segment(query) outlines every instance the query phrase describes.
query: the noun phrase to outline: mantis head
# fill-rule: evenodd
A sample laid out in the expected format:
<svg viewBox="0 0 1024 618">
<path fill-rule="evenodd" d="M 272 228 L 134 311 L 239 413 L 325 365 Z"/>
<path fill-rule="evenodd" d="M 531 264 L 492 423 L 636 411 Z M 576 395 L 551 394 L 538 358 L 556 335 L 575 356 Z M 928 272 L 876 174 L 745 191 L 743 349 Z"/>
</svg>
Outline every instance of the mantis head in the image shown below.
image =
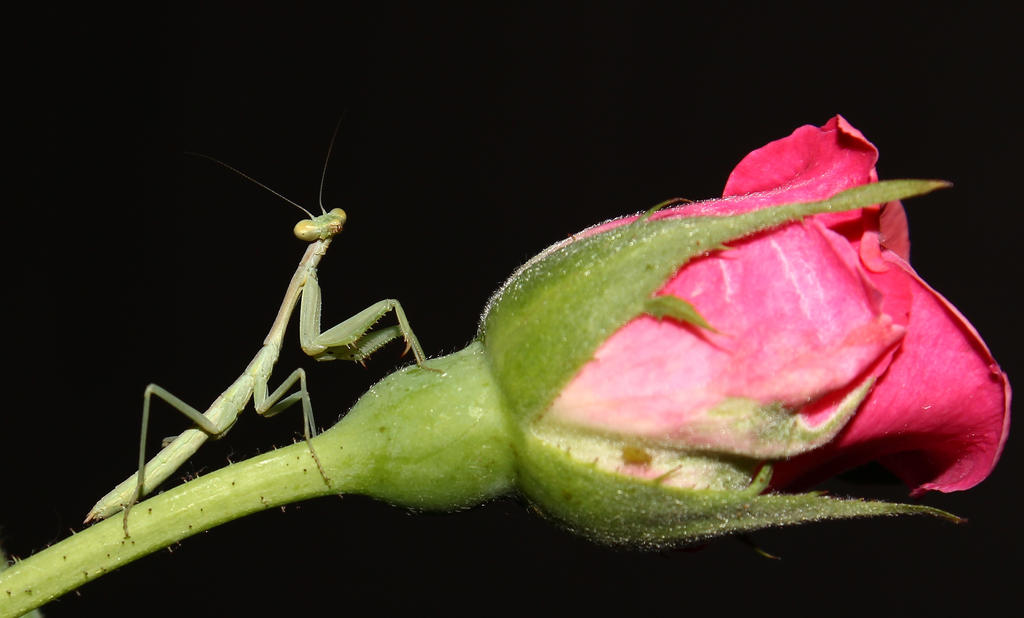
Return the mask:
<svg viewBox="0 0 1024 618">
<path fill-rule="evenodd" d="M 335 208 L 330 211 L 318 216 L 302 220 L 295 225 L 293 230 L 294 234 L 298 239 L 308 242 L 313 242 L 319 240 L 327 240 L 341 231 L 346 220 L 347 216 L 344 210 L 340 208 Z"/>
</svg>

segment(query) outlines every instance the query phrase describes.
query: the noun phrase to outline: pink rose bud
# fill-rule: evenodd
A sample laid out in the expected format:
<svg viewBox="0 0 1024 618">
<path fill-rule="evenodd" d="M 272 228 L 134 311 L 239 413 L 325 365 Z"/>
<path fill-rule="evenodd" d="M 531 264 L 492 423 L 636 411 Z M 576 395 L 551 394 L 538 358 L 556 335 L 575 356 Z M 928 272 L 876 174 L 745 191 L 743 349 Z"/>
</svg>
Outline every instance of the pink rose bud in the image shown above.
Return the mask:
<svg viewBox="0 0 1024 618">
<path fill-rule="evenodd" d="M 721 534 L 821 519 L 903 513 L 949 515 L 930 508 L 771 491 L 800 488 L 857 465 L 878 460 L 908 483 L 914 493 L 968 489 L 986 477 L 997 461 L 1008 432 L 1010 388 L 973 326 L 909 267 L 906 219 L 898 200 L 946 186 L 938 181 L 877 181 L 875 148 L 840 116 L 820 128 L 807 126 L 746 156 L 730 176 L 723 198 L 615 220 L 589 229 L 547 249 L 518 270 L 491 299 L 482 318 L 478 340 L 463 351 L 429 362 L 435 372 L 409 368 L 382 381 L 331 431 L 364 472 L 352 489 L 419 508 L 455 508 L 516 489 L 552 518 L 599 541 L 647 546 L 676 544 Z"/>
<path fill-rule="evenodd" d="M 834 472 L 876 459 L 883 462 L 917 492 L 966 490 L 984 479 L 995 465 L 1008 432 L 1009 385 L 972 325 L 909 267 L 906 219 L 898 201 L 876 208 L 819 216 L 735 243 L 732 248 L 692 260 L 663 284 L 656 295 L 685 299 L 716 331 L 650 315 L 637 317 L 614 332 L 570 380 L 538 420 L 547 427 L 573 427 L 595 434 L 637 439 L 634 451 L 648 454 L 601 461 L 621 473 L 662 480 L 666 484 L 699 489 L 719 486 L 726 480 L 701 466 L 692 473 L 679 452 L 721 453 L 775 461 L 775 487 L 825 478 Z M 820 128 L 805 127 L 746 156 L 730 176 L 723 199 L 664 211 L 653 218 L 740 214 L 780 203 L 817 201 L 849 187 L 876 181 L 877 150 L 840 116 Z M 597 228 L 605 230 L 630 218 Z"/>
</svg>

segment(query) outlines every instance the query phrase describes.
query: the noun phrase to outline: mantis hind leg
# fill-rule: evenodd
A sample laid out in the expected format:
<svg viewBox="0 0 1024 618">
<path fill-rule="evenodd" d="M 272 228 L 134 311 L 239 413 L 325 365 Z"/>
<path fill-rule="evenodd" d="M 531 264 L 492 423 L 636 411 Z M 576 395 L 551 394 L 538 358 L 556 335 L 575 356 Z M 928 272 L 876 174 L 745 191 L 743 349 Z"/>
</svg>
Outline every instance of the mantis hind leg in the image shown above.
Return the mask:
<svg viewBox="0 0 1024 618">
<path fill-rule="evenodd" d="M 152 396 L 157 396 L 192 421 L 197 429 L 210 436 L 217 437 L 221 435 L 231 427 L 233 421 L 223 426 L 219 426 L 199 411 L 162 387 L 151 383 L 145 388 L 139 448 L 138 467 L 135 486 L 130 495 L 123 505 L 123 526 L 126 539 L 129 535 L 128 530 L 128 517 L 131 509 L 145 493 L 146 445 L 150 412 L 150 404 Z M 166 468 L 167 472 L 158 474 L 155 483 L 158 484 L 176 469 L 184 459 L 170 463 L 172 467 Z"/>
</svg>

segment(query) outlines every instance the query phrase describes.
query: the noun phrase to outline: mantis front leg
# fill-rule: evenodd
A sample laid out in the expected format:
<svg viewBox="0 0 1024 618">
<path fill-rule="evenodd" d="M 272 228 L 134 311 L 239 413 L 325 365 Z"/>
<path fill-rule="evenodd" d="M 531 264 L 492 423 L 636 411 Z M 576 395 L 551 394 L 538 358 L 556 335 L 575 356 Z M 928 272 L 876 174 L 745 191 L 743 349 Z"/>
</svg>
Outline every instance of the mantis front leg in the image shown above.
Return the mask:
<svg viewBox="0 0 1024 618">
<path fill-rule="evenodd" d="M 417 364 L 422 368 L 431 369 L 425 366 L 426 359 L 423 350 L 413 332 L 401 304 L 395 299 L 386 299 L 378 302 L 326 331 L 320 332 L 321 310 L 321 295 L 315 272 L 310 274 L 303 289 L 300 311 L 300 342 L 305 353 L 319 360 L 330 360 L 339 359 L 360 362 L 382 346 L 401 336 L 406 344 L 406 352 L 412 350 Z M 398 324 L 374 330 L 370 330 L 385 314 L 394 310 Z"/>
</svg>

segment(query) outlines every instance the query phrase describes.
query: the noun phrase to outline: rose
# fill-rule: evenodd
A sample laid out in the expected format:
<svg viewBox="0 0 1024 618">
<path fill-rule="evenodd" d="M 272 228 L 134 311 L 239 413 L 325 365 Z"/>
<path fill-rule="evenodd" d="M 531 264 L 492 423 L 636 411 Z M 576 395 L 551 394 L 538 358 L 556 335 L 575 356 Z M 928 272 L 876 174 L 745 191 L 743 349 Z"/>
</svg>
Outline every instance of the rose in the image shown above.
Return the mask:
<svg viewBox="0 0 1024 618">
<path fill-rule="evenodd" d="M 964 490 L 983 480 L 995 465 L 1008 432 L 1010 388 L 973 326 L 909 267 L 906 219 L 898 200 L 883 205 L 817 215 L 797 224 L 740 232 L 727 250 L 705 244 L 706 254 L 683 260 L 644 302 L 642 313 L 615 294 L 656 260 L 649 256 L 633 260 L 623 273 L 597 274 L 602 262 L 623 247 L 563 260 L 582 240 L 609 234 L 636 220 L 635 216 L 600 225 L 547 250 L 520 270 L 492 300 L 480 329 L 490 362 L 503 388 L 514 422 L 525 435 L 518 448 L 520 487 L 553 516 L 608 541 L 656 542 L 713 533 L 713 520 L 731 507 L 693 508 L 647 490 L 652 485 L 721 494 L 692 494 L 687 504 L 734 494 L 756 495 L 774 467 L 774 488 L 802 486 L 867 461 L 878 460 L 908 482 L 915 492 Z M 674 208 L 650 216 L 651 221 L 764 214 L 780 204 L 812 202 L 877 181 L 875 148 L 840 116 L 820 128 L 807 126 L 748 155 L 730 176 L 723 199 Z M 581 504 L 580 491 L 614 501 L 605 484 L 631 495 L 620 507 Z M 800 506 L 796 502 L 762 516 L 761 526 L 788 522 Z M 605 473 L 569 491 L 568 478 Z M 644 511 L 641 525 L 620 525 L 629 515 Z M 651 242 L 625 232 L 613 243 Z M 573 281 L 593 276 L 596 285 L 576 285 Z M 629 485 L 628 478 L 645 479 L 649 485 Z M 616 305 L 630 305 L 625 314 L 613 311 Z"/>
<path fill-rule="evenodd" d="M 867 461 L 880 460 L 919 493 L 929 490 L 951 491 L 970 488 L 986 477 L 997 460 L 1008 431 L 1010 390 L 1007 381 L 975 330 L 957 310 L 921 280 L 909 265 L 906 218 L 898 201 L 880 208 L 822 215 L 742 241 L 686 265 L 657 292 L 688 300 L 717 332 L 670 320 L 639 316 L 614 333 L 561 391 L 541 420 L 621 437 L 631 436 L 669 452 L 652 461 L 650 450 L 634 447 L 615 469 L 623 473 L 654 478 L 681 464 L 669 454 L 679 450 L 726 453 L 777 461 L 773 486 L 803 485 Z M 839 116 L 820 128 L 807 126 L 746 156 L 729 177 L 723 199 L 663 211 L 653 218 L 740 214 L 786 202 L 815 201 L 854 186 L 875 181 L 876 148 Z M 664 482 L 686 487 L 716 486 L 722 479 L 689 477 L 677 471 Z M 595 234 L 632 220 L 627 218 L 591 230 Z"/>
</svg>

